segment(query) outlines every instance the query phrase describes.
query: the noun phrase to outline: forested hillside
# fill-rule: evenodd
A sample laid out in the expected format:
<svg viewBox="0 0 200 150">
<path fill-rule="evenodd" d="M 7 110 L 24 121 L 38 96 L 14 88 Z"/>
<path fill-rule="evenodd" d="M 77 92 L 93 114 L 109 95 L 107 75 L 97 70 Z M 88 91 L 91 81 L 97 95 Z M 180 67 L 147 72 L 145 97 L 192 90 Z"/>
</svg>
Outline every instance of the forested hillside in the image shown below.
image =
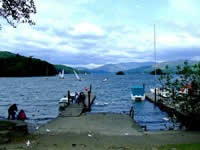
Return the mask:
<svg viewBox="0 0 200 150">
<path fill-rule="evenodd" d="M 59 72 L 60 72 L 64 69 L 65 74 L 73 74 L 73 70 L 74 70 L 78 73 L 82 74 L 85 73 L 89 74 L 89 72 L 76 69 L 74 69 L 74 68 L 63 65 L 54 65 L 58 73 Z"/>
<path fill-rule="evenodd" d="M 18 54 L 14 54 L 9 52 L 2 52 L 1 50 L 0 55 L 0 76 L 3 77 L 16 77 L 41 76 L 49 76 L 56 75 L 56 71 L 55 67 L 51 64 L 45 61 L 43 61 L 39 59 L 34 59 L 36 58 L 22 56 Z"/>
</svg>

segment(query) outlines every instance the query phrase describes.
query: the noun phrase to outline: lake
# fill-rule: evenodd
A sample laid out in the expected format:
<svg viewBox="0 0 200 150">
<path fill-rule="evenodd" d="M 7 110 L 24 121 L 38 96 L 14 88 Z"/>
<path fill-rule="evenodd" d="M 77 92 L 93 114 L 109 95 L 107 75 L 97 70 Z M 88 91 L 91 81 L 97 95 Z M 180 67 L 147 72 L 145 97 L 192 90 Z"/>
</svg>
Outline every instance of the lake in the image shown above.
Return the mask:
<svg viewBox="0 0 200 150">
<path fill-rule="evenodd" d="M 174 124 L 170 121 L 166 121 L 162 118 L 168 118 L 167 113 L 160 111 L 160 109 L 148 101 L 142 102 L 133 103 L 130 96 L 131 92 L 131 87 L 136 84 L 139 85 L 146 84 L 146 91 L 149 91 L 149 87 L 153 87 L 154 83 L 154 76 L 145 74 L 123 75 L 119 76 L 112 74 L 98 74 L 80 75 L 83 80 L 81 82 L 76 80 L 73 74 L 65 74 L 65 78 L 60 80 L 57 76 L 51 77 L 42 77 L 8 78 L 0 78 L 0 118 L 4 119 L 7 118 L 7 110 L 10 105 L 14 103 L 18 104 L 18 109 L 24 109 L 29 119 L 26 121 L 32 124 L 36 125 L 45 123 L 50 120 L 57 117 L 58 113 L 58 105 L 59 99 L 65 95 L 67 95 L 67 91 L 69 90 L 73 92 L 78 91 L 84 91 L 86 87 L 92 84 L 92 92 L 96 94 L 96 99 L 94 104 L 93 104 L 91 113 L 105 112 L 124 113 L 128 113 L 132 105 L 135 110 L 135 120 L 141 125 L 146 125 L 148 130 L 166 130 Z M 104 82 L 104 80 L 106 77 L 108 80 Z M 176 124 L 177 127 L 180 124 Z"/>
</svg>

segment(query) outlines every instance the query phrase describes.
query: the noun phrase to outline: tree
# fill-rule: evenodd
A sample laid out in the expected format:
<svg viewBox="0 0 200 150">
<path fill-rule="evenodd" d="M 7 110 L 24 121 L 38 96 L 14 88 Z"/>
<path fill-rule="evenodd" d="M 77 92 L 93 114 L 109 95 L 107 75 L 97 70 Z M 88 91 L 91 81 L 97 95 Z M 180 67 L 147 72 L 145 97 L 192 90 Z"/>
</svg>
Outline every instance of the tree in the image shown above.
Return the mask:
<svg viewBox="0 0 200 150">
<path fill-rule="evenodd" d="M 13 27 L 16 28 L 16 24 L 21 23 L 27 23 L 31 25 L 33 25 L 35 24 L 31 18 L 31 14 L 35 14 L 36 12 L 36 8 L 33 0 L 0 0 L 0 16 L 4 18 L 7 22 L 9 24 Z"/>
<path fill-rule="evenodd" d="M 159 75 L 166 74 L 159 68 L 157 68 L 157 69 L 150 72 L 151 73 L 149 74 L 156 75 L 154 74 Z"/>
<path fill-rule="evenodd" d="M 168 89 L 171 94 L 170 98 L 168 99 L 172 105 L 174 103 L 174 107 L 182 112 L 182 113 L 187 114 L 188 118 L 192 119 L 186 122 L 188 122 L 191 127 L 193 123 L 196 125 L 200 125 L 200 63 L 196 64 L 197 65 L 190 66 L 187 61 L 185 61 L 183 66 L 177 66 L 176 74 L 172 74 L 168 71 L 169 69 L 167 65 L 166 70 L 166 74 L 160 76 L 160 82 L 164 87 Z"/>
</svg>

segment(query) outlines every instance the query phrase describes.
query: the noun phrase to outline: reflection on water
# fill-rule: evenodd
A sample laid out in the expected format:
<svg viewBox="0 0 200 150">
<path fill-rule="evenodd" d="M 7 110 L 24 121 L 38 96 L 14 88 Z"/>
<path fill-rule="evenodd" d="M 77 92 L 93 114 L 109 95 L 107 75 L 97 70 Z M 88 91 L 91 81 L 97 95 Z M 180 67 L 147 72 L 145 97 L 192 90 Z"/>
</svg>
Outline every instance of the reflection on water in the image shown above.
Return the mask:
<svg viewBox="0 0 200 150">
<path fill-rule="evenodd" d="M 29 119 L 28 122 L 36 124 L 41 124 L 46 122 L 54 118 L 58 115 L 58 102 L 60 98 L 67 94 L 67 90 L 73 91 L 84 91 L 85 87 L 89 87 L 90 84 L 92 84 L 92 90 L 96 95 L 96 99 L 94 104 L 92 107 L 92 113 L 97 112 L 109 112 L 124 113 L 128 113 L 131 107 L 134 106 L 135 112 L 135 118 L 137 122 L 141 125 L 146 125 L 148 129 L 153 130 L 166 129 L 166 126 L 171 126 L 171 123 L 167 122 L 162 118 L 168 117 L 166 113 L 160 111 L 158 107 L 153 106 L 153 104 L 147 101 L 139 103 L 133 103 L 130 97 L 130 91 L 131 87 L 135 84 L 141 84 L 145 83 L 147 91 L 153 85 L 153 81 L 154 77 L 150 75 L 141 74 L 120 76 L 105 74 L 101 75 L 95 74 L 90 75 L 80 75 L 84 79 L 80 82 L 75 79 L 74 75 L 65 75 L 65 79 L 60 79 L 57 77 L 52 77 L 16 78 L 0 78 L 0 118 L 7 118 L 7 110 L 9 106 L 14 103 L 18 103 L 18 109 L 24 109 Z M 104 81 L 105 77 L 108 80 Z"/>
</svg>

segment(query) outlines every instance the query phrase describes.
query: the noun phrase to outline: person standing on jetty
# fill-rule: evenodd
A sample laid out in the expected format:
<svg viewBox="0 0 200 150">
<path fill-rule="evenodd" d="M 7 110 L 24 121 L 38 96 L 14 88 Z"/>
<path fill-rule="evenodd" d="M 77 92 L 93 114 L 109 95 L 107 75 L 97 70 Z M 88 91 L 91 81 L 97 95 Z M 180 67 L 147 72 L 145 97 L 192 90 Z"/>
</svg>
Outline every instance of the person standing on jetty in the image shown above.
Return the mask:
<svg viewBox="0 0 200 150">
<path fill-rule="evenodd" d="M 15 120 L 15 116 L 17 111 L 18 111 L 17 106 L 18 105 L 14 104 L 10 106 L 8 110 L 8 120 L 9 120 L 12 119 L 10 120 Z"/>
<path fill-rule="evenodd" d="M 78 103 L 78 98 L 79 94 L 76 92 L 75 91 L 74 102 L 75 104 Z"/>
<path fill-rule="evenodd" d="M 85 97 L 86 97 L 84 93 L 82 92 L 80 92 L 78 99 L 78 104 L 81 103 L 85 106 Z"/>
</svg>

